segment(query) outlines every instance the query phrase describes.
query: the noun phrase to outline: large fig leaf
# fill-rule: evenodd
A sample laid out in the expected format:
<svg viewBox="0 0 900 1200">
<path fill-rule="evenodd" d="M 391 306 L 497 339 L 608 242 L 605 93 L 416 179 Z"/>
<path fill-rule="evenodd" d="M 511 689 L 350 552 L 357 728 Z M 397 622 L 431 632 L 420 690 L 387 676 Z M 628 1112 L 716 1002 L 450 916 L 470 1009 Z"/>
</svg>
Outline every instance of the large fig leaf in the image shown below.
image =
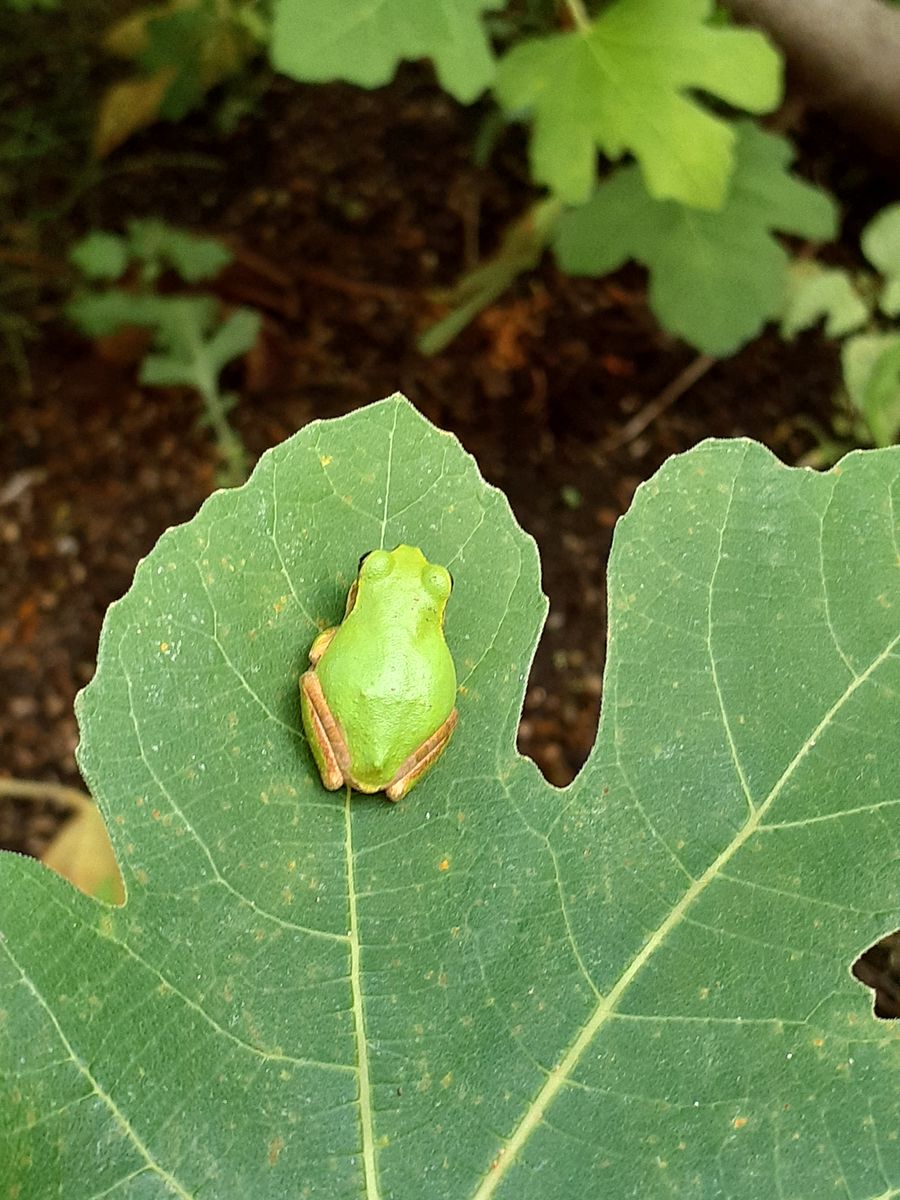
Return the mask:
<svg viewBox="0 0 900 1200">
<path fill-rule="evenodd" d="M 214 495 L 191 523 L 166 533 L 104 625 L 97 676 L 80 700 L 81 766 L 109 824 L 128 893 L 121 909 L 91 901 L 35 861 L 0 855 L 0 1071 L 0 1182 L 16 1200 L 131 1198 L 569 1200 L 585 1197 L 894 1197 L 900 1186 L 900 1027 L 872 1016 L 871 995 L 847 971 L 856 954 L 898 923 L 900 912 L 898 449 L 854 453 L 828 474 L 786 469 L 754 442 L 709 442 L 669 462 L 640 492 L 617 530 L 610 568 L 610 630 L 602 722 L 591 760 L 571 787 L 557 791 L 514 748 L 527 668 L 544 613 L 535 548 L 465 454 L 397 397 L 340 421 L 314 424 L 264 457 L 246 487 Z M 460 676 L 460 725 L 441 763 L 402 803 L 324 792 L 299 729 L 297 680 L 314 634 L 337 618 L 361 552 L 403 541 L 417 543 L 455 575 L 447 628 Z"/>
</svg>

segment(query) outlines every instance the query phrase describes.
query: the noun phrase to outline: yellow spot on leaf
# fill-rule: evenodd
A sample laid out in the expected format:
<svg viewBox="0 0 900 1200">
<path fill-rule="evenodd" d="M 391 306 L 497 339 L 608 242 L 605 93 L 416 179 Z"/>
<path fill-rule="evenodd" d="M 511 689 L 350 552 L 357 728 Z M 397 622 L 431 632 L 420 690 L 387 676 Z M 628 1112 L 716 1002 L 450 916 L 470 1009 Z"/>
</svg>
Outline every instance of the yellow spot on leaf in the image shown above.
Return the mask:
<svg viewBox="0 0 900 1200">
<path fill-rule="evenodd" d="M 330 465 L 333 460 L 331 455 L 324 455 L 320 457 L 320 465 L 324 468 Z"/>
<path fill-rule="evenodd" d="M 732 1126 L 735 1130 L 741 1129 L 748 1124 L 748 1118 L 744 1117 L 736 1117 L 732 1122 Z"/>
<path fill-rule="evenodd" d="M 162 653 L 167 653 L 170 647 L 169 642 L 162 642 L 159 644 L 159 648 Z"/>
<path fill-rule="evenodd" d="M 444 857 L 439 864 L 439 871 L 448 871 L 450 864 L 449 859 Z"/>
<path fill-rule="evenodd" d="M 279 1136 L 272 1140 L 268 1145 L 267 1156 L 268 1163 L 270 1167 L 274 1167 L 277 1163 L 281 1152 L 285 1146 L 285 1142 L 283 1138 Z"/>
</svg>

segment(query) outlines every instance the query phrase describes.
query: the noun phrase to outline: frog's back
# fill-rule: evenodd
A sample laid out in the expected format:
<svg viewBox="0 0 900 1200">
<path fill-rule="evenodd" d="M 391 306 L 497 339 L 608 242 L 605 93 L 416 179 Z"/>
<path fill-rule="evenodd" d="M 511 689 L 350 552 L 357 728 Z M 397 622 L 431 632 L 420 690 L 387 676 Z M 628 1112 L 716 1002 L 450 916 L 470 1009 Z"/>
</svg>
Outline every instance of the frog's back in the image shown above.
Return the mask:
<svg viewBox="0 0 900 1200">
<path fill-rule="evenodd" d="M 325 697 L 341 695 L 340 713 L 334 711 L 350 751 L 353 774 L 357 782 L 377 790 L 386 785 L 406 758 L 440 727 L 454 709 L 456 698 L 456 676 L 453 661 L 440 629 L 422 643 L 403 637 L 385 639 L 376 645 L 366 631 L 349 617 L 338 631 L 318 665 L 318 674 Z"/>
</svg>

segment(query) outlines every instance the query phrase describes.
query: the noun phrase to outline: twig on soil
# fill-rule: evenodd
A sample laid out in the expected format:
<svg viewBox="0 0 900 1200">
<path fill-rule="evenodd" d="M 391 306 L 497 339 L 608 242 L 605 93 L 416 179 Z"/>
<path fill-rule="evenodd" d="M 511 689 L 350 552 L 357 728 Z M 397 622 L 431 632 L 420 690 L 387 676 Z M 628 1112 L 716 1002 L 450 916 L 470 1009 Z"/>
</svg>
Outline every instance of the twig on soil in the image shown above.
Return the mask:
<svg viewBox="0 0 900 1200">
<path fill-rule="evenodd" d="M 291 290 L 293 283 L 291 277 L 263 255 L 237 242 L 233 239 L 226 239 L 228 247 L 232 252 L 235 262 L 245 266 L 251 271 L 265 278 L 284 290 Z"/>
<path fill-rule="evenodd" d="M 607 451 L 615 450 L 632 442 L 654 421 L 680 398 L 714 366 L 718 359 L 712 355 L 702 354 L 696 357 L 656 398 L 643 406 L 639 412 L 604 443 L 603 449 Z"/>
<path fill-rule="evenodd" d="M 0 489 L 0 507 L 17 501 L 33 486 L 41 483 L 45 480 L 47 473 L 43 468 L 31 468 L 15 472 Z"/>
<path fill-rule="evenodd" d="M 393 303 L 409 297 L 411 293 L 406 289 L 366 281 L 347 279 L 326 268 L 308 266 L 298 266 L 294 268 L 296 276 L 330 289 L 354 296 L 371 296 Z"/>
<path fill-rule="evenodd" d="M 40 800 L 48 800 L 61 805 L 71 810 L 82 811 L 93 806 L 91 798 L 85 793 L 77 789 L 55 782 L 27 780 L 11 778 L 0 778 L 0 798 L 18 798 Z"/>
</svg>

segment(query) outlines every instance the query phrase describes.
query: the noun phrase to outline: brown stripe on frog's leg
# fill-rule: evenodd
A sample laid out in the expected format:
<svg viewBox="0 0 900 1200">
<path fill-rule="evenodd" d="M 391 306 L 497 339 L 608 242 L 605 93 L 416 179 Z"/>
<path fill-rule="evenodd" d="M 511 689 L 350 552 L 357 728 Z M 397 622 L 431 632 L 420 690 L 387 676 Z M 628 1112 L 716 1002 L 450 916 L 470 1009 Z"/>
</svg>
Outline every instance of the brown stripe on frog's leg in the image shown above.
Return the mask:
<svg viewBox="0 0 900 1200">
<path fill-rule="evenodd" d="M 385 790 L 387 797 L 394 802 L 400 800 L 413 785 L 432 767 L 448 744 L 458 719 L 458 710 L 454 709 L 438 730 L 422 743 L 402 764 Z"/>
<path fill-rule="evenodd" d="M 311 665 L 315 666 L 327 649 L 336 633 L 339 627 L 336 626 L 325 630 L 316 637 L 309 651 L 308 657 Z"/>
<path fill-rule="evenodd" d="M 317 676 L 311 669 L 302 675 L 300 680 L 301 702 L 308 740 L 325 788 L 334 791 L 350 780 L 350 755 L 344 738 L 329 708 Z"/>
</svg>

